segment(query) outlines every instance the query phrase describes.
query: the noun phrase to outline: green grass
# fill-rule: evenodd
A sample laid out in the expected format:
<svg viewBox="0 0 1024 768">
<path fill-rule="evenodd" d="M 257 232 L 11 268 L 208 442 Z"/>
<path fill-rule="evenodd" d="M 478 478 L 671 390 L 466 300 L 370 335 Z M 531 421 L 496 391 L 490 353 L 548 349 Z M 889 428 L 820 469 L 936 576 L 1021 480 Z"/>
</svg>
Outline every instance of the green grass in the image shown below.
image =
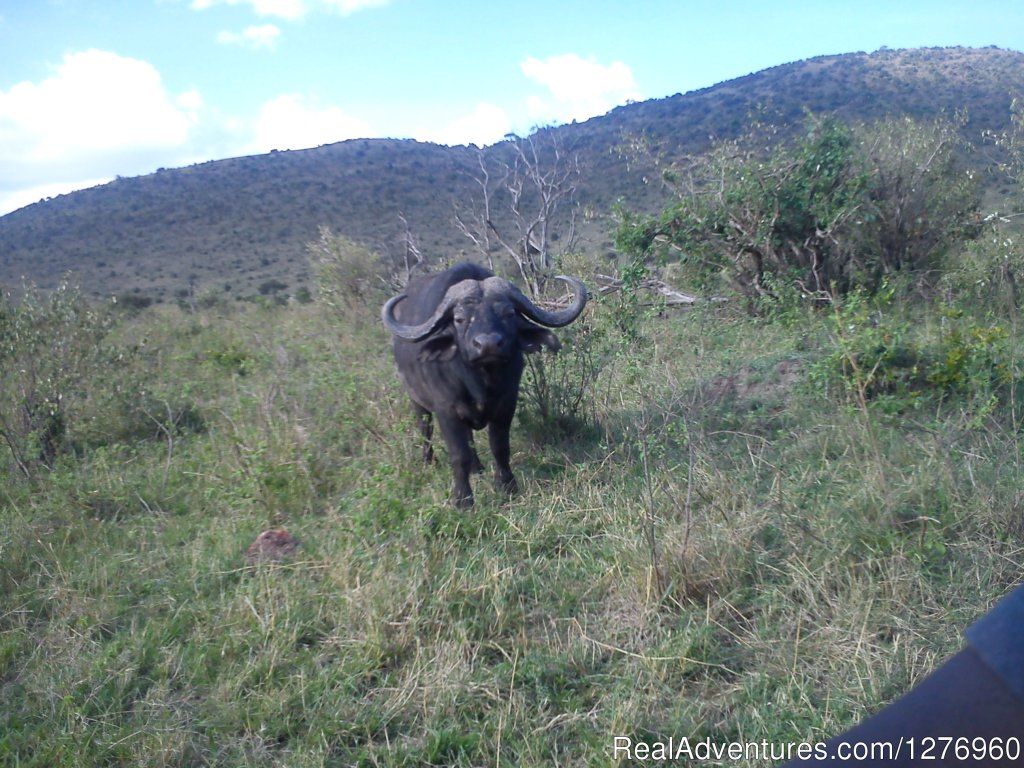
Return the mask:
<svg viewBox="0 0 1024 768">
<path fill-rule="evenodd" d="M 963 394 L 927 394 L 897 411 L 821 385 L 815 366 L 834 351 L 826 315 L 775 325 L 719 309 L 645 321 L 643 348 L 612 344 L 578 432 L 547 439 L 536 418 L 520 420 L 513 434 L 513 459 L 523 491 L 506 503 L 480 475 L 473 511 L 448 506 L 450 474 L 444 461 L 423 467 L 413 421 L 394 374 L 384 333 L 373 324 L 342 328 L 317 306 L 247 306 L 188 314 L 162 307 L 125 322 L 107 342 L 125 354 L 94 372 L 69 408 L 68 449 L 54 467 L 22 478 L 5 453 L 0 464 L 0 764 L 27 766 L 613 765 L 614 736 L 784 742 L 824 739 L 901 694 L 960 646 L 962 630 L 1019 578 L 1022 555 L 1020 408 L 1010 387 L 997 391 L 994 404 Z M 242 553 L 260 530 L 285 526 L 301 543 L 290 561 L 247 566 Z M 941 340 L 938 311 L 914 306 L 916 343 L 927 349 Z M 1007 362 L 1015 371 L 1021 359 L 1010 328 Z M 610 307 L 594 305 L 597 323 Z"/>
</svg>

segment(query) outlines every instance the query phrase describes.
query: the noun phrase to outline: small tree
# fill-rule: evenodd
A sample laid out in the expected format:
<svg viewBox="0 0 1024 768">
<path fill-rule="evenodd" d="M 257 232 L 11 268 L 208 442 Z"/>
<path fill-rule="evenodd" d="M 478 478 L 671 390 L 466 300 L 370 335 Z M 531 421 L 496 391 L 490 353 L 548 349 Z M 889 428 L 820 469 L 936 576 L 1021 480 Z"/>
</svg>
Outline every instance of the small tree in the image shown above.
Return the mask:
<svg viewBox="0 0 1024 768">
<path fill-rule="evenodd" d="M 363 322 L 376 317 L 376 310 L 386 297 L 389 282 L 385 277 L 386 271 L 379 257 L 367 248 L 342 235 L 334 234 L 328 227 L 321 227 L 319 238 L 307 246 L 314 272 L 315 289 L 318 300 L 335 311 L 345 323 Z"/>
<path fill-rule="evenodd" d="M 574 261 L 576 194 L 580 173 L 579 157 L 564 146 L 560 131 L 541 128 L 524 139 L 514 137 L 486 153 L 478 151 L 478 174 L 474 177 L 480 193 L 469 208 L 455 209 L 456 224 L 490 268 L 495 269 L 493 253 L 505 254 L 512 261 L 532 299 L 542 302 L 546 280 L 557 263 Z M 529 409 L 523 412 L 528 422 L 549 435 L 552 429 L 568 434 L 585 422 L 595 385 L 606 360 L 599 350 L 602 335 L 587 318 L 582 318 L 558 333 L 564 347 L 555 359 L 544 353 L 527 356 L 527 371 L 522 385 L 523 401 Z M 577 274 L 582 262 L 577 260 L 574 267 L 566 267 L 570 274 Z"/>
<path fill-rule="evenodd" d="M 876 284 L 882 275 L 903 269 L 920 270 L 938 267 L 948 250 L 978 233 L 979 186 L 976 174 L 961 165 L 959 158 L 964 144 L 959 132 L 965 121 L 962 115 L 952 120 L 939 120 L 923 124 L 907 118 L 891 119 L 861 129 L 862 149 L 870 176 L 865 214 L 864 252 L 875 255 L 875 262 L 862 265 L 871 271 L 871 282 Z"/>
<path fill-rule="evenodd" d="M 717 143 L 707 154 L 686 159 L 665 174 L 676 187 L 676 200 L 657 217 L 639 217 L 624 211 L 617 238 L 619 246 L 635 258 L 657 253 L 664 260 L 678 258 L 698 280 L 722 274 L 753 303 L 773 295 L 774 286 L 785 282 L 823 298 L 859 286 L 875 290 L 884 275 L 902 269 L 919 269 L 936 264 L 947 249 L 971 234 L 977 208 L 977 184 L 957 163 L 956 125 L 940 122 L 925 127 L 910 121 L 883 124 L 856 132 L 836 119 L 811 119 L 804 135 L 791 145 L 773 143 L 774 131 L 756 131 L 741 140 Z"/>
<path fill-rule="evenodd" d="M 559 133 L 553 129 L 540 129 L 524 139 L 514 138 L 492 151 L 492 157 L 504 147 L 512 154 L 510 159 L 494 161 L 493 168 L 483 150 L 478 152 L 479 171 L 475 179 L 481 193 L 470 210 L 456 210 L 456 223 L 461 232 L 473 242 L 475 248 L 493 270 L 492 252 L 496 249 L 511 258 L 531 295 L 538 299 L 554 260 L 553 242 L 560 241 L 560 253 L 570 253 L 575 242 L 575 198 L 580 172 L 578 157 L 563 146 Z M 501 205 L 508 205 L 507 213 L 501 214 L 495 209 Z"/>
<path fill-rule="evenodd" d="M 1010 128 L 1001 132 L 986 131 L 985 138 L 997 147 L 1001 155 L 996 164 L 1001 171 L 1018 183 L 1024 182 L 1024 100 L 1015 97 L 1011 103 Z"/>
<path fill-rule="evenodd" d="M 112 316 L 89 305 L 72 286 L 65 282 L 46 295 L 34 286 L 26 286 L 23 297 L 15 303 L 9 295 L 0 294 L 0 400 L 0 441 L 9 451 L 15 466 L 26 477 L 32 477 L 39 467 L 51 468 L 64 446 L 71 413 L 90 375 L 95 373 L 103 354 L 102 343 L 112 325 Z"/>
<path fill-rule="evenodd" d="M 783 276 L 801 282 L 811 290 L 822 291 L 837 282 L 846 282 L 849 257 L 841 235 L 856 213 L 866 178 L 856 162 L 852 132 L 836 120 L 812 120 L 807 134 L 793 147 L 764 145 L 765 134 L 753 132 L 743 139 L 717 143 L 707 154 L 686 159 L 664 174 L 676 190 L 676 200 L 657 218 L 640 219 L 626 214 L 618 233 L 618 244 L 629 253 L 673 252 L 699 276 L 723 275 L 751 301 L 771 294 L 771 281 Z"/>
<path fill-rule="evenodd" d="M 995 302 L 1006 302 L 1009 308 L 1016 310 L 1022 306 L 1021 274 L 1024 270 L 1024 252 L 1020 240 L 1020 218 L 1024 213 L 1020 202 L 1019 187 L 1024 181 L 1024 101 L 1016 97 L 1011 104 L 1009 127 L 1001 131 L 987 131 L 984 135 L 988 148 L 994 155 L 991 159 L 992 170 L 1002 174 L 1017 187 L 981 220 L 979 237 L 960 254 L 957 270 L 944 276 L 947 289 L 990 307 Z"/>
</svg>

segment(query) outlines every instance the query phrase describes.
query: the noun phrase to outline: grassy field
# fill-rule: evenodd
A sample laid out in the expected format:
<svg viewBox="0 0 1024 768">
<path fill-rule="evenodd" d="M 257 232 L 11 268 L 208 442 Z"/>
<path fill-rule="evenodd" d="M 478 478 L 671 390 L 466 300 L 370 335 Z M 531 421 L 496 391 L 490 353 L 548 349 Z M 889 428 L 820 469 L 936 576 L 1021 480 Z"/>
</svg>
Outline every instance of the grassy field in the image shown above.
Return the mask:
<svg viewBox="0 0 1024 768">
<path fill-rule="evenodd" d="M 593 303 L 558 365 L 546 361 L 557 394 L 579 384 L 579 369 L 593 374 L 572 419 L 544 414 L 526 394 L 513 435 L 513 460 L 522 492 L 507 503 L 479 476 L 475 510 L 449 507 L 450 470 L 422 464 L 414 427 L 374 311 L 345 322 L 319 303 L 278 306 L 213 302 L 191 313 L 166 305 L 118 321 L 64 393 L 62 447 L 51 467 L 14 461 L 14 451 L 0 448 L 0 765 L 59 766 L 616 765 L 614 737 L 781 743 L 824 740 L 908 689 L 960 646 L 962 630 L 1019 580 L 1024 556 L 1024 466 L 1016 383 L 1022 359 L 1015 313 L 983 314 L 992 304 L 913 299 L 905 288 L 888 299 L 754 319 L 733 305 L 644 318 L 624 327 L 613 299 Z M 243 554 L 258 533 L 284 526 L 300 543 L 289 560 L 248 565 Z"/>
</svg>

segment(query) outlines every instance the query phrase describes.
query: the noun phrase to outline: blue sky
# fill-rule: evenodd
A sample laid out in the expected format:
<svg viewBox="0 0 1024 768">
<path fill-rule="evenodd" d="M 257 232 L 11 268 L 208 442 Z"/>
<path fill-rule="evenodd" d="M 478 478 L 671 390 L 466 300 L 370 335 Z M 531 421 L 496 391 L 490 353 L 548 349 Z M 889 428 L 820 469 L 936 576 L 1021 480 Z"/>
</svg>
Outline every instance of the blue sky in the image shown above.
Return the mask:
<svg viewBox="0 0 1024 768">
<path fill-rule="evenodd" d="M 765 68 L 820 55 L 918 46 L 997 46 L 1024 52 L 1024 4 L 1017 0 L 874 0 L 840 1 L 725 0 L 692 3 L 686 0 L 519 0 L 515 4 L 464 0 L 0 0 L 0 214 L 49 196 L 127 176 L 209 160 L 365 137 L 412 138 L 449 144 L 490 144 L 511 132 L 527 134 L 534 126 L 595 117 L 629 100 L 656 98 L 706 87 Z"/>
</svg>

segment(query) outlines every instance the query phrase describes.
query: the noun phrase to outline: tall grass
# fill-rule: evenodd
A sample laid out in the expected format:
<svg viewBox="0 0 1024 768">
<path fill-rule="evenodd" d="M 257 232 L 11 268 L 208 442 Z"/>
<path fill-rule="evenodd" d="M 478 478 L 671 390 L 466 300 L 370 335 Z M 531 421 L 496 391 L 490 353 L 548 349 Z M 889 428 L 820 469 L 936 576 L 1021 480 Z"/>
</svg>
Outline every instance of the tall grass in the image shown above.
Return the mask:
<svg viewBox="0 0 1024 768">
<path fill-rule="evenodd" d="M 643 321 L 641 347 L 609 334 L 606 362 L 588 395 L 586 423 L 546 441 L 536 428 L 543 414 L 525 413 L 512 437 L 522 493 L 508 502 L 480 482 L 475 510 L 450 508 L 448 467 L 422 465 L 413 420 L 393 371 L 384 332 L 368 322 L 356 334 L 316 304 L 289 307 L 213 306 L 191 313 L 163 307 L 123 321 L 106 340 L 122 353 L 116 365 L 96 367 L 77 393 L 64 451 L 52 467 L 26 479 L 6 454 L 0 462 L 0 764 L 29 766 L 613 765 L 613 737 L 791 741 L 823 739 L 872 712 L 922 678 L 961 644 L 961 630 L 1019 579 L 1024 534 L 1020 408 L 1014 386 L 1001 386 L 984 407 L 964 392 L 926 393 L 909 403 L 860 400 L 816 369 L 837 349 L 830 317 L 813 313 L 782 324 L 756 320 L 720 308 Z M 247 565 L 243 551 L 267 527 L 286 527 L 300 543 L 290 560 Z M 942 343 L 942 313 L 917 304 L 912 341 L 922 350 Z M 1015 373 L 1022 357 L 1011 328 L 1004 359 Z"/>
</svg>

